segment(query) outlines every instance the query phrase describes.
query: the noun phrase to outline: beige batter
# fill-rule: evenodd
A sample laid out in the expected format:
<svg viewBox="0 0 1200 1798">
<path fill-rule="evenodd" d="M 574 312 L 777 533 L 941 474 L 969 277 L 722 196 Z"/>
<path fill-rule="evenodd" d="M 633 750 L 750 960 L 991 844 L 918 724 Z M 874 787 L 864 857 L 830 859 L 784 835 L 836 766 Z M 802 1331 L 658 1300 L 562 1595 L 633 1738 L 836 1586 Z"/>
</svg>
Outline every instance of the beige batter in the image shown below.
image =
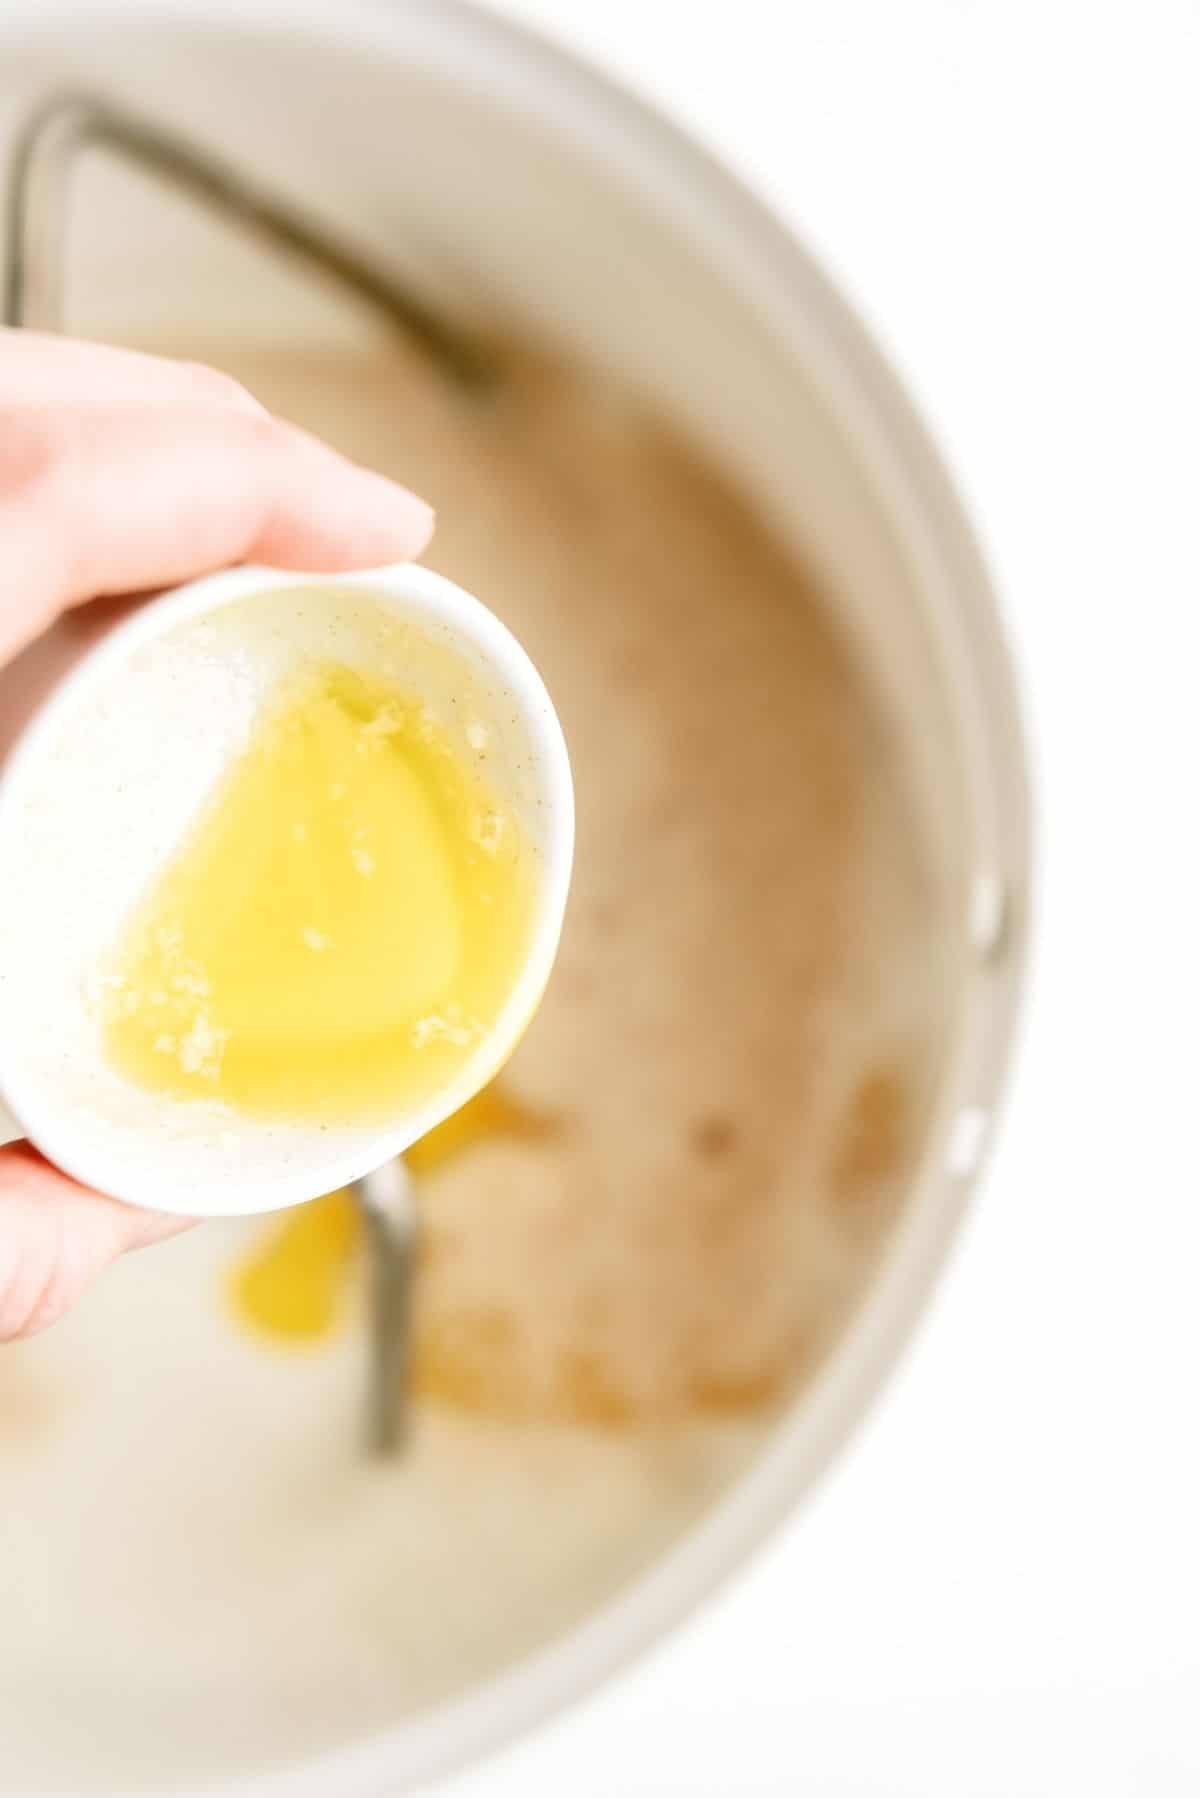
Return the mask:
<svg viewBox="0 0 1200 1798">
<path fill-rule="evenodd" d="M 578 792 L 578 867 L 561 959 L 536 1023 L 505 1078 L 512 1101 L 545 1126 L 484 1141 L 427 1175 L 417 1369 L 424 1404 L 410 1462 L 379 1474 L 351 1453 L 361 1370 L 353 1328 L 297 1355 L 238 1334 L 225 1309 L 224 1275 L 247 1230 L 210 1229 L 130 1263 L 61 1330 L 0 1358 L 0 1593 L 32 1622 L 18 1650 L 0 1635 L 0 1791 L 75 1778 L 118 1787 L 287 1759 L 384 1723 L 506 1663 L 596 1604 L 660 1549 L 745 1461 L 769 1405 L 812 1371 L 864 1283 L 904 1191 L 936 1073 L 943 986 L 929 890 L 895 745 L 836 642 L 817 597 L 729 489 L 630 404 L 568 372 L 517 360 L 499 394 L 483 402 L 458 397 L 409 357 L 221 356 L 266 402 L 421 490 L 441 513 L 431 560 L 503 615 L 540 664 L 568 734 Z M 99 1570 L 80 1544 L 93 1527 L 115 1533 L 114 1562 Z"/>
</svg>

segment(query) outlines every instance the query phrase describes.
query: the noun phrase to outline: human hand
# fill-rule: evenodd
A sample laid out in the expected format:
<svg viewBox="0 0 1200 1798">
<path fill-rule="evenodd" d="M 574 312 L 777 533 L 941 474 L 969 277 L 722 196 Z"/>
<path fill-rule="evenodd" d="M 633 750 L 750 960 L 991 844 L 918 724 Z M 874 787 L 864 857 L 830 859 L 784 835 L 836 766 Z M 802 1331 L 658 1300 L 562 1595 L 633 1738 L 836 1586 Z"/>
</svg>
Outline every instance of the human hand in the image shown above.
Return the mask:
<svg viewBox="0 0 1200 1798">
<path fill-rule="evenodd" d="M 237 383 L 213 369 L 64 339 L 0 329 L 0 755 L 30 710 L 64 640 L 87 632 L 87 616 L 73 609 L 95 599 L 125 600 L 242 561 L 325 573 L 401 561 L 421 554 L 433 530 L 433 514 L 422 501 L 377 474 L 357 467 L 293 426 L 271 416 Z M 188 1221 L 142 1211 L 81 1187 L 23 1143 L 0 1150 L 0 1343 L 32 1334 L 63 1316 L 104 1268 L 123 1253 L 177 1234 Z"/>
</svg>

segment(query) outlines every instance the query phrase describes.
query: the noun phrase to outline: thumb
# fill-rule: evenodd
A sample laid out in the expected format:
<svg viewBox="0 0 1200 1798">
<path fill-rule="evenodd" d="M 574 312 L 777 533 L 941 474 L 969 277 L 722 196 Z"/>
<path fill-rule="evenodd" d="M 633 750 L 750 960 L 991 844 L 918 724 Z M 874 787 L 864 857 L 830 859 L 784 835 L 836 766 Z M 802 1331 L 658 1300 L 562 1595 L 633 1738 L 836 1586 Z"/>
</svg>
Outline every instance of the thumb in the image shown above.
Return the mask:
<svg viewBox="0 0 1200 1798">
<path fill-rule="evenodd" d="M 189 1227 L 191 1220 L 144 1211 L 80 1186 L 52 1167 L 25 1143 L 0 1149 L 0 1343 L 30 1336 L 56 1322 L 80 1299 L 100 1273 L 123 1253 L 172 1236 Z"/>
</svg>

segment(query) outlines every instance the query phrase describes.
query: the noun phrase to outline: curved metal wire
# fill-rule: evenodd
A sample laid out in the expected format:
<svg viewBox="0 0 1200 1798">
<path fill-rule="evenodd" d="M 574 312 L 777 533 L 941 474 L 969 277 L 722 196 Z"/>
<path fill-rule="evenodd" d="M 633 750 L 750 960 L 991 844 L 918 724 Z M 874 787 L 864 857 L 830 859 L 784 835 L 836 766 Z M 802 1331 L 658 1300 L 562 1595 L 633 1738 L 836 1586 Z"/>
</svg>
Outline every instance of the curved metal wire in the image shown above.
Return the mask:
<svg viewBox="0 0 1200 1798">
<path fill-rule="evenodd" d="M 337 282 L 412 338 L 455 384 L 471 389 L 485 388 L 494 379 L 493 365 L 477 345 L 451 327 L 411 293 L 309 222 L 303 215 L 218 159 L 172 132 L 86 94 L 61 94 L 50 99 L 30 117 L 13 145 L 4 206 L 4 323 L 55 329 L 60 325 L 69 179 L 75 159 L 84 149 L 102 146 L 159 175 Z"/>
</svg>

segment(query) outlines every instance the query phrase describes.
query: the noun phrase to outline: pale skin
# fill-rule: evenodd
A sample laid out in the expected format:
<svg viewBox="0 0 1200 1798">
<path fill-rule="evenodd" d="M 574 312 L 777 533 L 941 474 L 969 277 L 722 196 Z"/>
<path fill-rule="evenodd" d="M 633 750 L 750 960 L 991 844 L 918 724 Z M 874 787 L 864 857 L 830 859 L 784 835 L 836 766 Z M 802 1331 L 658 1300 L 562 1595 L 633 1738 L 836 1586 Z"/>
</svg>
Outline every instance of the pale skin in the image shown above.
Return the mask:
<svg viewBox="0 0 1200 1798">
<path fill-rule="evenodd" d="M 375 566 L 417 557 L 433 533 L 433 513 L 420 499 L 271 415 L 235 381 L 207 367 L 58 338 L 0 330 L 0 757 L 19 728 L 53 657 L 56 633 L 88 634 L 87 622 L 111 615 L 111 605 L 81 614 L 75 609 L 96 601 L 129 601 L 169 585 L 242 561 L 320 572 Z M 58 1320 L 117 1257 L 179 1233 L 188 1221 L 144 1212 L 79 1186 L 22 1143 L 0 1150 L 0 1343 L 29 1336 Z"/>
</svg>

